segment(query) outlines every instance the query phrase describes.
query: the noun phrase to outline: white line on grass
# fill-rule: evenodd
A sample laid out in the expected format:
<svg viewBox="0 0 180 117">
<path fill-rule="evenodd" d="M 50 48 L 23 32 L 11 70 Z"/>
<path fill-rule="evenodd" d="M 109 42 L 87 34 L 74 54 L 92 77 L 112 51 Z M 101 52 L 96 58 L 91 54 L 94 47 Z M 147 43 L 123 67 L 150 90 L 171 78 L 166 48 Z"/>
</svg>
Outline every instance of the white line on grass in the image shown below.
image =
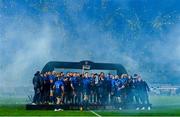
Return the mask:
<svg viewBox="0 0 180 117">
<path fill-rule="evenodd" d="M 97 116 L 98 117 L 102 117 L 102 116 L 91 110 L 90 112 L 91 112 Z"/>
</svg>

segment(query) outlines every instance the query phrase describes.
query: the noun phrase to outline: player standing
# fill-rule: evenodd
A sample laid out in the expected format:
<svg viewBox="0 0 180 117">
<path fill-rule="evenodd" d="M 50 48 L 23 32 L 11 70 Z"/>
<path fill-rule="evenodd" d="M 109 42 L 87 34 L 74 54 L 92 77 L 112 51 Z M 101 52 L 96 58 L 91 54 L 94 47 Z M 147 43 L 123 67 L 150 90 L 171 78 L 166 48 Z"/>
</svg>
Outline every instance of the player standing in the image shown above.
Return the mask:
<svg viewBox="0 0 180 117">
<path fill-rule="evenodd" d="M 50 84 L 50 103 L 48 104 L 53 104 L 55 102 L 53 88 L 56 78 L 54 70 L 51 74 L 51 72 L 48 72 L 48 76 Z"/>
<path fill-rule="evenodd" d="M 59 79 L 54 83 L 54 87 L 52 88 L 54 88 L 54 92 L 56 99 L 57 99 L 56 104 L 61 104 L 62 103 L 62 99 L 64 92 L 64 84 L 61 79 Z"/>
<path fill-rule="evenodd" d="M 40 102 L 40 97 L 41 83 L 40 84 L 41 78 L 40 73 L 38 70 L 34 75 L 33 79 L 34 93 L 33 102 L 32 103 L 33 105 L 41 103 Z"/>
</svg>

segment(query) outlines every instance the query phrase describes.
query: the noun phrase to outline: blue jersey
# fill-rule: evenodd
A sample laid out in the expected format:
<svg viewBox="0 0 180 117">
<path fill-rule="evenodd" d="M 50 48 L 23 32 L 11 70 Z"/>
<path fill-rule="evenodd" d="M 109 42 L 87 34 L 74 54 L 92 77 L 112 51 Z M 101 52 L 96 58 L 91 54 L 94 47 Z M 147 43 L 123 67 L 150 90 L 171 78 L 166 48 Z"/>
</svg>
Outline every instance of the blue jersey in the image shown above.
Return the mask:
<svg viewBox="0 0 180 117">
<path fill-rule="evenodd" d="M 117 79 L 116 82 L 116 86 L 117 88 L 121 88 L 123 86 L 123 82 L 122 79 Z"/>
<path fill-rule="evenodd" d="M 112 78 L 108 77 L 105 78 L 107 89 L 107 91 L 110 92 L 111 90 L 112 85 L 111 81 L 112 83 Z"/>
<path fill-rule="evenodd" d="M 63 82 L 64 82 L 64 77 L 59 77 L 59 80 Z"/>
<path fill-rule="evenodd" d="M 47 77 L 44 76 L 43 78 L 44 82 L 45 85 L 49 84 L 49 77 L 45 76 Z"/>
<path fill-rule="evenodd" d="M 95 82 L 95 79 L 92 77 L 89 78 L 90 81 L 90 85 L 93 86 L 94 86 Z"/>
<path fill-rule="evenodd" d="M 111 81 L 112 78 L 109 76 L 105 77 L 105 78 L 107 81 Z"/>
<path fill-rule="evenodd" d="M 83 82 L 82 80 L 83 85 L 83 89 L 90 90 L 90 85 L 91 81 L 90 83 L 90 78 L 83 78 Z"/>
<path fill-rule="evenodd" d="M 121 78 L 120 80 L 122 84 L 123 85 L 124 85 L 128 82 L 128 78 Z"/>
<path fill-rule="evenodd" d="M 71 83 L 75 89 L 78 85 L 78 81 L 77 77 L 71 77 L 70 79 Z"/>
<path fill-rule="evenodd" d="M 116 79 L 112 79 L 111 82 L 111 87 L 114 88 L 116 87 Z"/>
<path fill-rule="evenodd" d="M 62 91 L 61 88 L 61 86 L 64 86 L 64 83 L 60 80 L 56 81 L 54 84 L 56 93 L 57 92 Z"/>
</svg>

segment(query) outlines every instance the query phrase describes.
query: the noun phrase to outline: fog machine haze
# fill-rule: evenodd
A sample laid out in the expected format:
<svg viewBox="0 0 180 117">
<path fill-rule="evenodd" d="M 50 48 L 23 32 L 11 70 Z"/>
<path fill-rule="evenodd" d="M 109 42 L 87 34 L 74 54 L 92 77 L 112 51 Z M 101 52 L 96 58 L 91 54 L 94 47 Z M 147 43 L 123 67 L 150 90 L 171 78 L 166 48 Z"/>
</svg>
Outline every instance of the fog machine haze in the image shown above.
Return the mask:
<svg viewBox="0 0 180 117">
<path fill-rule="evenodd" d="M 141 75 L 144 80 L 146 80 L 150 87 L 163 84 L 167 85 L 176 86 L 180 86 L 180 13 L 179 0 L 0 0 L 0 78 L 1 82 L 0 89 L 0 98 L 22 98 L 25 104 L 28 95 L 33 95 L 33 90 L 32 79 L 36 71 L 41 71 L 45 64 L 50 61 L 57 61 L 78 62 L 84 60 L 88 60 L 101 63 L 115 63 L 122 64 L 127 70 L 130 75 L 137 73 Z"/>
</svg>

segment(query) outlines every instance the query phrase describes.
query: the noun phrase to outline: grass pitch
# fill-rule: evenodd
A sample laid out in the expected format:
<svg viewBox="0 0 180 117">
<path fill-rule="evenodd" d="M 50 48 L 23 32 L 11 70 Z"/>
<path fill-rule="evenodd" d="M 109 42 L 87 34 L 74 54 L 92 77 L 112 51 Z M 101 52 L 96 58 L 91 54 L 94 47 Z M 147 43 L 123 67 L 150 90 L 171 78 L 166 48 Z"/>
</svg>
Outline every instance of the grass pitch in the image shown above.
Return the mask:
<svg viewBox="0 0 180 117">
<path fill-rule="evenodd" d="M 156 96 L 150 98 L 154 108 L 153 109 L 149 111 L 145 110 L 146 111 L 126 110 L 121 110 L 123 111 L 115 110 L 104 110 L 86 111 L 81 111 L 75 110 L 77 111 L 72 110 L 68 110 L 55 112 L 52 110 L 46 111 L 48 110 L 27 110 L 25 109 L 25 105 L 19 104 L 12 105 L 12 104 L 5 105 L 3 104 L 0 105 L 0 116 L 100 116 L 98 117 L 103 116 L 180 116 L 180 96 Z M 4 101 L 5 103 L 5 100 Z"/>
<path fill-rule="evenodd" d="M 167 107 L 155 108 L 149 111 L 145 110 L 147 111 L 125 110 L 120 111 L 116 110 L 99 110 L 93 111 L 96 113 L 94 113 L 91 111 L 76 111 L 68 110 L 55 112 L 52 110 L 46 111 L 48 110 L 25 110 L 25 107 L 22 105 L 7 105 L 5 106 L 1 105 L 0 108 L 0 116 L 180 116 L 180 108 L 179 106 Z"/>
</svg>

